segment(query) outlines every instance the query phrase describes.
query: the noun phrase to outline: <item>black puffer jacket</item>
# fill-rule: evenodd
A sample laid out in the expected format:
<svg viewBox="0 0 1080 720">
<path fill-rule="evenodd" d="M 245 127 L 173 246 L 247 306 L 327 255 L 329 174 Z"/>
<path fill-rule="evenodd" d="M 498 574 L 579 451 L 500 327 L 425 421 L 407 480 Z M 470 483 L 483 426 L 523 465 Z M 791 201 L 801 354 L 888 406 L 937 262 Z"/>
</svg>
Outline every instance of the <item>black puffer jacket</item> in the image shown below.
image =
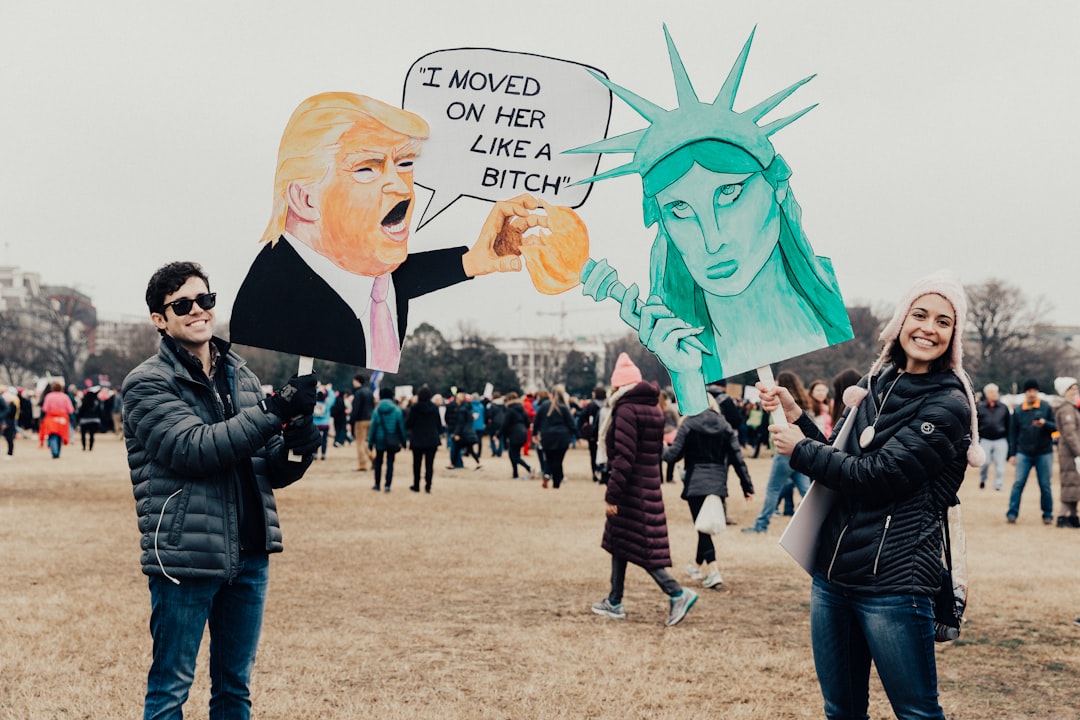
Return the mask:
<svg viewBox="0 0 1080 720">
<path fill-rule="evenodd" d="M 685 458 L 684 488 L 681 497 L 685 499 L 713 494 L 723 497 L 728 497 L 727 480 L 729 464 L 733 466 L 740 480 L 744 496 L 752 495 L 754 491 L 752 482 L 742 454 L 737 435 L 725 418 L 713 410 L 708 410 L 684 419 L 670 448 L 665 451 L 663 458 L 665 462 L 676 462 Z"/>
<path fill-rule="evenodd" d="M 952 372 L 902 375 L 893 387 L 876 424 L 876 434 L 867 448 L 860 448 L 858 440 L 864 429 L 872 425 L 882 398 L 898 375 L 892 366 L 873 380 L 873 397 L 866 397 L 854 413 L 847 411 L 840 423 L 854 422 L 844 450 L 825 444 L 812 419 L 804 414 L 797 424 L 810 439 L 797 443 L 791 457 L 791 467 L 838 493 L 838 500 L 828 514 L 819 534 L 815 571 L 835 585 L 874 594 L 902 594 L 933 595 L 939 586 L 942 544 L 941 515 L 953 503 L 965 473 L 970 435 L 970 409 L 962 384 Z"/>
<path fill-rule="evenodd" d="M 527 440 L 529 423 L 528 414 L 520 400 L 515 400 L 507 404 L 505 413 L 501 428 L 501 432 L 509 445 L 516 447 L 523 446 Z"/>
<path fill-rule="evenodd" d="M 533 425 L 533 437 L 539 436 L 544 450 L 559 450 L 568 448 L 574 437 L 574 422 L 569 408 L 565 405 L 556 405 L 552 411 L 552 400 L 545 400 L 537 410 Z"/>
<path fill-rule="evenodd" d="M 221 371 L 226 374 L 237 411 L 228 420 L 218 393 L 203 374 L 183 361 L 168 338 L 163 338 L 158 354 L 135 368 L 123 382 L 124 433 L 141 537 L 141 563 L 144 574 L 229 579 L 237 574 L 239 559 L 239 533 L 237 511 L 238 472 L 255 479 L 263 513 L 266 553 L 282 551 L 282 538 L 272 489 L 285 486 L 302 477 L 313 456 L 301 462 L 289 462 L 281 437 L 281 419 L 260 409 L 261 383 L 224 341 L 213 339 L 223 354 Z"/>
<path fill-rule="evenodd" d="M 442 427 L 441 421 L 437 406 L 431 400 L 419 400 L 410 408 L 405 421 L 405 426 L 408 432 L 410 448 L 414 450 L 427 450 L 439 447 Z"/>
</svg>

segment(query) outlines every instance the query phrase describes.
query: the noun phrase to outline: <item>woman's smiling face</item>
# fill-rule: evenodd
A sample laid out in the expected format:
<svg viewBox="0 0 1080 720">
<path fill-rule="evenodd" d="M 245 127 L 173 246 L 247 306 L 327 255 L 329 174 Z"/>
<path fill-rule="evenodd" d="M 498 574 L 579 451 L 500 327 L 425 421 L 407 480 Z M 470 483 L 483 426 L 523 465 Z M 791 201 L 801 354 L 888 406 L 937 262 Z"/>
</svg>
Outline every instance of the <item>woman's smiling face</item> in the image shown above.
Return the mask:
<svg viewBox="0 0 1080 720">
<path fill-rule="evenodd" d="M 780 229 L 780 213 L 773 188 L 760 173 L 736 174 L 713 172 L 695 163 L 688 172 L 656 195 L 662 223 L 667 236 L 679 251 L 692 277 L 705 292 L 720 296 L 737 295 L 745 289 L 765 264 L 778 242 Z"/>
<path fill-rule="evenodd" d="M 942 296 L 934 293 L 929 293 L 918 298 L 913 302 L 902 325 L 898 340 L 907 358 L 906 372 L 917 373 L 925 373 L 929 371 L 932 362 L 944 355 L 949 348 L 954 332 L 955 312 L 950 302 Z"/>
</svg>

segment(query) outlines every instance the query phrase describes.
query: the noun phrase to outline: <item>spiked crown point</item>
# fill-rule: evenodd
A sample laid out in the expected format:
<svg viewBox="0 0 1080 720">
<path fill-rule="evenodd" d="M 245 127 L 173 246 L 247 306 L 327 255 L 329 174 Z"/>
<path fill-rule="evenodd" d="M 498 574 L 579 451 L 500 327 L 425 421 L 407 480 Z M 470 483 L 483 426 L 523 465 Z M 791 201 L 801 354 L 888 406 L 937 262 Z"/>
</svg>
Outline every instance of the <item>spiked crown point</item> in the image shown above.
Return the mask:
<svg viewBox="0 0 1080 720">
<path fill-rule="evenodd" d="M 650 123 L 648 127 L 565 151 L 569 153 L 634 153 L 631 161 L 574 184 L 583 184 L 634 173 L 643 176 L 666 156 L 687 145 L 703 140 L 717 140 L 739 147 L 755 159 L 762 169 L 769 167 L 776 155 L 769 136 L 792 123 L 818 105 L 812 105 L 792 114 L 761 126 L 756 123 L 816 75 L 804 78 L 741 113 L 732 110 L 743 75 L 756 28 L 752 30 L 715 98 L 711 103 L 701 101 L 692 83 L 676 46 L 665 24 L 663 28 L 678 102 L 677 108 L 667 110 L 631 91 L 595 73 L 595 77 L 639 115 Z"/>
</svg>

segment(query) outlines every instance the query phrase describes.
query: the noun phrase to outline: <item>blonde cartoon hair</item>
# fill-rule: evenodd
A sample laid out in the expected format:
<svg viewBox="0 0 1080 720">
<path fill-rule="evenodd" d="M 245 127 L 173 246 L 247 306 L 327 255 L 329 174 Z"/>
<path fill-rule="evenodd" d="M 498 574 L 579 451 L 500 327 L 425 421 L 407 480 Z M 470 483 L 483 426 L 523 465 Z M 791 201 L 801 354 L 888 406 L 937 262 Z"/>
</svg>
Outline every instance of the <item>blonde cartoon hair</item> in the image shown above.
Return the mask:
<svg viewBox="0 0 1080 720">
<path fill-rule="evenodd" d="M 288 188 L 291 183 L 311 184 L 322 179 L 333 162 L 342 135 L 360 121 L 375 122 L 393 131 L 414 139 L 417 143 L 429 136 L 429 127 L 426 121 L 412 113 L 366 96 L 344 92 L 326 92 L 311 97 L 303 101 L 292 114 L 283 132 L 278 155 L 274 185 L 274 198 L 271 218 L 260 242 L 274 242 L 284 232 L 288 210 Z"/>
</svg>

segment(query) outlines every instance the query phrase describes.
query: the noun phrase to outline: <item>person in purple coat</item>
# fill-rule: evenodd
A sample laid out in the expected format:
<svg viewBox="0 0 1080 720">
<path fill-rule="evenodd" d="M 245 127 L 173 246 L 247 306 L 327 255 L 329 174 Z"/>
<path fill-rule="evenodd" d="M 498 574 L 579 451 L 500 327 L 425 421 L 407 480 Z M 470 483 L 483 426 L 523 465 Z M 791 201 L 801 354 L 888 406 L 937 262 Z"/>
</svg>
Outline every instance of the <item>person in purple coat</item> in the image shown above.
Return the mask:
<svg viewBox="0 0 1080 720">
<path fill-rule="evenodd" d="M 632 563 L 644 568 L 669 598 L 670 610 L 664 625 L 673 626 L 682 620 L 699 597 L 695 591 L 683 588 L 666 570 L 671 564 L 668 534 L 661 487 L 660 458 L 663 444 L 664 418 L 658 406 L 659 388 L 655 383 L 643 381 L 640 371 L 625 352 L 618 357 L 612 377 L 611 412 L 600 427 L 599 441 L 605 443 L 610 474 L 606 488 L 605 503 L 607 517 L 602 545 L 612 556 L 611 591 L 605 599 L 592 605 L 593 613 L 621 621 L 626 618 L 622 600 L 627 564 Z"/>
</svg>

